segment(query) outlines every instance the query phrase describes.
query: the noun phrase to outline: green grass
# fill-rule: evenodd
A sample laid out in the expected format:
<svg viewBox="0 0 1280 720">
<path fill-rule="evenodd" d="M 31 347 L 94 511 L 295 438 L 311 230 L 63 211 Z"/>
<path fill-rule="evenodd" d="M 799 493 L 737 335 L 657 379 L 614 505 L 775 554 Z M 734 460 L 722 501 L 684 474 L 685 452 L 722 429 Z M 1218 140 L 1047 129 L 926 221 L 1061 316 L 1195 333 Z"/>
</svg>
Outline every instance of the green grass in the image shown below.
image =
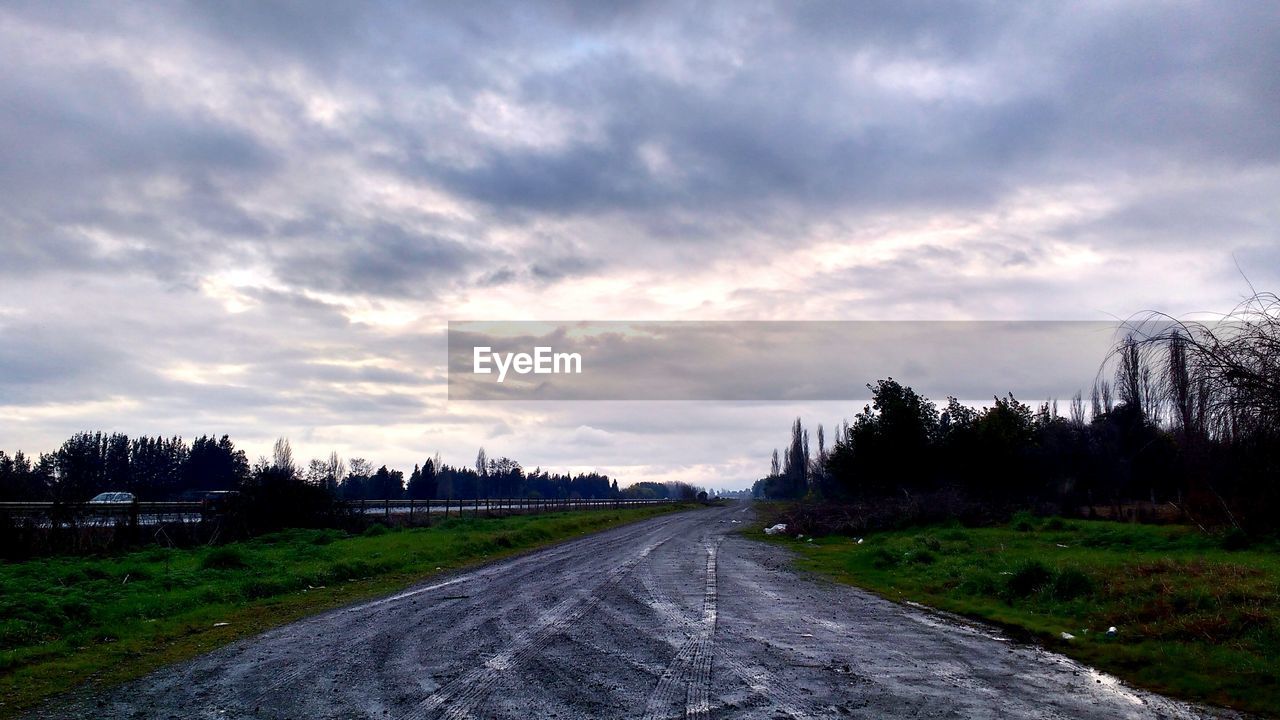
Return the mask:
<svg viewBox="0 0 1280 720">
<path fill-rule="evenodd" d="M 894 600 L 913 601 L 999 624 L 1021 638 L 1031 639 L 1146 688 L 1189 699 L 1272 715 L 1280 708 L 1280 550 L 1272 543 L 1236 550 L 1238 538 L 1217 538 L 1187 527 L 1033 518 L 1025 515 L 1002 527 L 978 528 L 936 526 L 869 534 L 860 545 L 847 536 L 804 540 L 769 538 L 799 551 L 798 565 L 842 582 L 861 586 Z M 1116 637 L 1106 636 L 1108 626 L 1117 626 Z M 1062 640 L 1063 631 L 1076 637 Z"/>
<path fill-rule="evenodd" d="M 358 536 L 334 530 L 291 530 L 214 548 L 150 549 L 105 558 L 57 557 L 0 566 L 0 717 L 11 717 L 47 698 L 88 683 L 98 688 L 137 677 L 165 664 L 180 661 L 294 619 L 397 589 L 440 572 L 668 512 L 672 506 L 662 506 L 483 519 L 449 519 L 428 528 L 389 530 L 378 524 Z"/>
</svg>

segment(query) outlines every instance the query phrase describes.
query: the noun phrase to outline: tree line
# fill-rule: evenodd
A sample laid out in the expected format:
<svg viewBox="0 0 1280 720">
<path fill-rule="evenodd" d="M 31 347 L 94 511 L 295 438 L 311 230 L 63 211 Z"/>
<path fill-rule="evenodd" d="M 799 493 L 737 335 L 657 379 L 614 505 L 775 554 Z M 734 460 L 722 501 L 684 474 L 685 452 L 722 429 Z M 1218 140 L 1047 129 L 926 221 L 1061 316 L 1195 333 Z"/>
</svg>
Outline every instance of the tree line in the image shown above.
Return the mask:
<svg viewBox="0 0 1280 720">
<path fill-rule="evenodd" d="M 1216 323 L 1191 323 L 1154 313 L 1128 323 L 1124 335 L 1105 360 L 1087 400 L 1078 392 L 1062 411 L 1055 399 L 1031 406 L 1008 394 L 981 408 L 967 406 L 950 396 L 941 406 L 892 377 L 867 385 L 873 401 L 834 429 L 831 443 L 820 424 L 812 434 L 798 418 L 792 423 L 790 442 L 772 455 L 770 472 L 753 485 L 753 495 L 770 498 L 806 498 L 827 503 L 884 503 L 948 497 L 994 509 L 1045 506 L 1062 513 L 1103 505 L 1118 508 L 1137 503 L 1174 508 L 1195 521 L 1262 531 L 1280 528 L 1280 300 L 1274 294 L 1257 294 Z"/>
<path fill-rule="evenodd" d="M 692 499 L 700 489 L 687 484 L 643 482 L 620 488 L 617 481 L 597 472 L 572 474 L 549 472 L 539 467 L 527 472 L 519 462 L 505 457 L 490 459 L 482 447 L 472 468 L 444 464 L 438 454 L 415 466 L 406 480 L 405 472 L 358 457 L 346 461 L 333 452 L 328 457 L 310 460 L 305 467 L 296 462 L 288 439 L 277 439 L 270 457 L 261 457 L 253 464 L 226 434 L 219 437 L 203 435 L 188 444 L 180 437 L 130 437 L 120 433 L 80 432 L 67 439 L 58 450 L 31 457 L 20 451 L 10 455 L 0 450 L 0 501 L 34 501 L 83 502 L 105 491 L 126 491 L 143 501 L 195 499 L 209 491 L 260 491 L 266 487 L 282 486 L 318 492 L 317 497 L 335 500 L 523 498 L 574 499 Z"/>
</svg>

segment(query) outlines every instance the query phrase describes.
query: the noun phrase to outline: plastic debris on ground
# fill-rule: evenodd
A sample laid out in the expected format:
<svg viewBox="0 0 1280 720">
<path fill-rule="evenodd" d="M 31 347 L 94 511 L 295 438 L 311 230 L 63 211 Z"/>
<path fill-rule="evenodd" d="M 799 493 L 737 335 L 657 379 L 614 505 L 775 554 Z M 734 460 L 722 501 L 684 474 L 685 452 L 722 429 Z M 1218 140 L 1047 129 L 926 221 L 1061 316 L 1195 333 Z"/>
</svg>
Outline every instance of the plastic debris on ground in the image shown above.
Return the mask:
<svg viewBox="0 0 1280 720">
<path fill-rule="evenodd" d="M 1071 640 L 1075 638 L 1075 636 L 1065 631 L 1061 633 L 1061 638 L 1064 640 Z"/>
<path fill-rule="evenodd" d="M 779 523 L 773 526 L 765 528 L 764 531 L 766 535 L 776 535 L 785 533 L 787 528 L 786 524 Z"/>
<path fill-rule="evenodd" d="M 1117 628 L 1114 626 L 1110 626 L 1105 633 L 1109 637 L 1115 637 L 1117 633 Z"/>
</svg>

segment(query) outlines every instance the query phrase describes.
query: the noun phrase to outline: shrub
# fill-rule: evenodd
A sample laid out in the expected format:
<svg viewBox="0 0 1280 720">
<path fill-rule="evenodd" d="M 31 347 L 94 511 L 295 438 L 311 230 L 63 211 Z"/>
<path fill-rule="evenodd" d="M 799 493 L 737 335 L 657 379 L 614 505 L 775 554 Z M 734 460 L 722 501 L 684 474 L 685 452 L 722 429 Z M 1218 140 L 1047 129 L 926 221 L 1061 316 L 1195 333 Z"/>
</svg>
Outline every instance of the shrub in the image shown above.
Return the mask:
<svg viewBox="0 0 1280 720">
<path fill-rule="evenodd" d="M 1246 532 L 1238 528 L 1232 528 L 1223 535 L 1220 542 L 1222 549 L 1229 551 L 1237 551 L 1249 548 L 1253 543 L 1253 538 Z"/>
<path fill-rule="evenodd" d="M 1026 597 L 1036 592 L 1049 583 L 1053 576 L 1049 568 L 1039 561 L 1035 560 L 1029 560 L 1019 565 L 1007 579 L 1006 584 L 1006 592 L 1011 597 Z"/>
<path fill-rule="evenodd" d="M 311 540 L 311 545 L 321 546 L 330 544 L 342 536 L 341 532 L 334 530 L 323 530 L 316 533 Z"/>
<path fill-rule="evenodd" d="M 122 581 L 127 577 L 130 582 L 151 579 L 152 575 L 149 569 L 143 566 L 134 565 L 124 569 L 119 575 Z"/>
<path fill-rule="evenodd" d="M 239 599 L 234 596 L 234 592 L 224 584 L 218 584 L 205 587 L 199 590 L 196 596 L 197 601 L 203 604 L 219 604 L 233 601 Z"/>
<path fill-rule="evenodd" d="M 69 621 L 76 622 L 86 621 L 90 618 L 92 611 L 92 606 L 82 597 L 77 595 L 63 600 L 61 607 L 61 611 Z"/>
<path fill-rule="evenodd" d="M 937 558 L 930 551 L 921 549 L 909 552 L 906 559 L 909 562 L 917 564 L 931 564 L 935 562 Z"/>
<path fill-rule="evenodd" d="M 917 543 L 923 546 L 927 550 L 936 552 L 941 550 L 941 544 L 938 539 L 930 535 L 924 535 L 915 537 Z"/>
<path fill-rule="evenodd" d="M 207 554 L 201 562 L 201 568 L 206 569 L 234 569 L 247 568 L 249 564 L 243 551 L 238 547 L 231 545 L 226 545 L 214 549 Z"/>
<path fill-rule="evenodd" d="M 1058 573 L 1053 581 L 1051 591 L 1055 599 L 1066 601 L 1091 594 L 1094 590 L 1095 584 L 1092 577 L 1086 573 L 1076 568 L 1066 568 Z"/>
<path fill-rule="evenodd" d="M 366 537 L 373 537 L 387 534 L 389 531 L 386 525 L 379 523 L 373 523 L 363 531 L 362 535 Z"/>
<path fill-rule="evenodd" d="M 241 594 L 247 599 L 257 599 L 270 597 L 288 592 L 291 588 L 285 583 L 279 580 L 263 579 L 254 579 L 243 583 L 240 587 Z"/>
<path fill-rule="evenodd" d="M 872 565 L 877 569 L 887 569 L 898 565 L 898 559 L 894 554 L 883 548 L 878 548 L 871 553 Z"/>
<path fill-rule="evenodd" d="M 961 592 L 970 595 L 983 596 L 998 595 L 1000 590 L 998 578 L 989 573 L 977 572 L 969 575 L 960 583 L 959 588 Z"/>
<path fill-rule="evenodd" d="M 1020 532 L 1032 532 L 1035 528 L 1032 515 L 1024 510 L 1014 514 L 1011 520 L 1011 527 Z"/>
<path fill-rule="evenodd" d="M 0 620 L 0 649 L 6 649 L 16 648 L 39 641 L 41 637 L 41 632 L 38 624 L 29 620 L 15 619 Z"/>
<path fill-rule="evenodd" d="M 345 560 L 334 564 L 330 572 L 331 576 L 338 581 L 368 577 L 373 574 L 373 566 L 368 562 L 361 560 L 349 561 Z"/>
<path fill-rule="evenodd" d="M 171 558 L 171 549 L 164 547 L 157 547 L 146 551 L 141 554 L 140 559 L 145 562 L 154 563 L 159 562 L 163 562 Z"/>
<path fill-rule="evenodd" d="M 1052 517 L 1045 522 L 1044 527 L 1045 530 L 1056 531 L 1064 530 L 1066 526 L 1062 518 L 1058 517 Z"/>
</svg>

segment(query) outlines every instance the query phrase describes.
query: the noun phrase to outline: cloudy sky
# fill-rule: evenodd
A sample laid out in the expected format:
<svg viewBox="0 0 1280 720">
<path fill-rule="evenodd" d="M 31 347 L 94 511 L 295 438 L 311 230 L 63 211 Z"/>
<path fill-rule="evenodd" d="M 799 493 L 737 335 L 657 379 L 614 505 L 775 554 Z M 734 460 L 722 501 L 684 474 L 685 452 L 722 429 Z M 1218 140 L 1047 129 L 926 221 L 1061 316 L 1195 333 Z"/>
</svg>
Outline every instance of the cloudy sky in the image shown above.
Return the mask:
<svg viewBox="0 0 1280 720">
<path fill-rule="evenodd" d="M 448 462 L 469 463 L 477 446 L 542 467 L 605 470 L 626 481 L 672 478 L 739 488 L 761 474 L 795 413 L 828 424 L 857 410 L 849 403 L 449 403 L 445 387 L 445 327 L 449 320 L 1118 319 L 1149 308 L 1181 313 L 1228 310 L 1249 288 L 1280 289 L 1280 8 L 1274 2 L 1138 3 L 567 3 L 264 3 L 3 3 L 0 17 L 0 448 L 45 451 L 82 428 L 186 436 L 228 432 L 255 457 L 283 434 L 304 458 L 331 450 L 405 468 L 439 450 Z"/>
</svg>

